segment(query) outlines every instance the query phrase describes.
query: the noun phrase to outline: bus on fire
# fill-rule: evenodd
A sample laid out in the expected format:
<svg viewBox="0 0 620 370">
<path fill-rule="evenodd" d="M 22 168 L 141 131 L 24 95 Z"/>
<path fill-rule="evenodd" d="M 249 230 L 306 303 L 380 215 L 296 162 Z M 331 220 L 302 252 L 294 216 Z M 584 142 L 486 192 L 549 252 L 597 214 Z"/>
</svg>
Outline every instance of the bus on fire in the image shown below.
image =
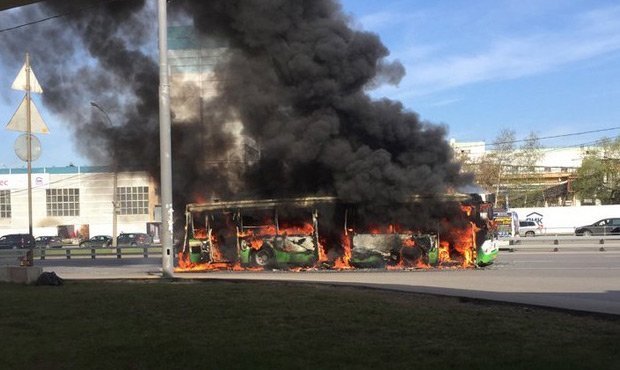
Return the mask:
<svg viewBox="0 0 620 370">
<path fill-rule="evenodd" d="M 495 259 L 497 251 L 491 230 L 494 224 L 488 220 L 492 210 L 490 205 L 482 202 L 468 201 L 460 203 L 468 223 L 464 226 L 456 227 L 447 232 L 417 230 L 393 223 L 372 228 L 358 220 L 355 206 L 341 202 L 333 197 L 307 197 L 305 198 L 227 201 L 187 205 L 184 241 L 178 256 L 178 271 L 266 268 L 326 268 L 344 269 L 368 267 L 385 267 L 390 268 L 448 266 L 458 265 L 466 267 L 489 265 Z"/>
</svg>

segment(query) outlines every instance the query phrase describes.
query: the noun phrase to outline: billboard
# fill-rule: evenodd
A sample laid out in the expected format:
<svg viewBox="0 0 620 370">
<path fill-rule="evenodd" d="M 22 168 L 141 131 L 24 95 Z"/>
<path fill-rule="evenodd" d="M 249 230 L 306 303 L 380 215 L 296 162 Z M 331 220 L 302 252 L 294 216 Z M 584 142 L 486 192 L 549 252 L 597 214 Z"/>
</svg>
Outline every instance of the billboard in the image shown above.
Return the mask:
<svg viewBox="0 0 620 370">
<path fill-rule="evenodd" d="M 64 244 L 69 244 L 78 245 L 82 241 L 90 238 L 89 228 L 88 224 L 76 224 L 72 225 L 58 225 L 57 228 L 58 234 L 62 239 Z"/>
</svg>

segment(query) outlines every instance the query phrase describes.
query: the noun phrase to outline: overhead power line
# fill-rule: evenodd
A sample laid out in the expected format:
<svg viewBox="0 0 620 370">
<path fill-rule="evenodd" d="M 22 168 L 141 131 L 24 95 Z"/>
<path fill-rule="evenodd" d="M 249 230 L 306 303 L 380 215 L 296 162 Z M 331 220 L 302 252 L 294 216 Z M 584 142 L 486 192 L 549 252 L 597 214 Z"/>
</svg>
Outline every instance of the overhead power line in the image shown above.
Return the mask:
<svg viewBox="0 0 620 370">
<path fill-rule="evenodd" d="M 615 127 L 603 129 L 591 130 L 565 134 L 548 136 L 541 137 L 535 138 L 538 140 L 542 140 L 560 138 L 573 136 L 577 136 L 595 133 L 607 132 L 609 131 L 620 130 L 620 125 L 619 127 Z M 482 147 L 488 145 L 495 146 L 505 144 L 509 144 L 525 142 L 532 140 L 530 139 L 518 139 L 516 140 L 505 141 L 499 142 L 495 142 L 488 144 L 479 144 L 459 145 L 458 148 L 467 148 Z"/>
<path fill-rule="evenodd" d="M 32 25 L 43 22 L 49 20 L 66 16 L 71 14 L 74 12 L 69 12 L 67 13 L 59 14 L 51 16 L 41 19 L 29 22 L 8 28 L 0 29 L 0 33 L 6 32 L 14 30 Z"/>
<path fill-rule="evenodd" d="M 0 29 L 0 33 L 2 33 L 14 30 L 33 25 L 44 22 L 50 20 L 63 17 L 81 12 L 95 8 L 105 3 L 109 3 L 118 1 L 122 0 L 101 0 L 93 5 L 76 9 L 75 10 L 59 14 L 52 15 L 41 19 L 36 20 L 21 24 L 11 27 Z"/>
</svg>

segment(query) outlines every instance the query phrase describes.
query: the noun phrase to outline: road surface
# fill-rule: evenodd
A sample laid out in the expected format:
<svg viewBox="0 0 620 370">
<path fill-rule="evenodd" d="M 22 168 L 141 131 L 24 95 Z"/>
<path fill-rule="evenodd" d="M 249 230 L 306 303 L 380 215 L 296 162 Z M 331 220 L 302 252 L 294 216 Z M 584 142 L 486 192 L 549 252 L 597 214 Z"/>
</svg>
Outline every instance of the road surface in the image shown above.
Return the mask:
<svg viewBox="0 0 620 370">
<path fill-rule="evenodd" d="M 339 271 L 319 271 L 291 272 L 287 271 L 235 272 L 229 271 L 198 273 L 175 273 L 175 277 L 181 279 L 227 279 L 293 281 L 353 285 L 405 291 L 467 297 L 611 314 L 620 315 L 620 251 L 587 251 L 537 252 L 518 251 L 513 253 L 501 251 L 495 264 L 486 268 L 462 270 L 454 269 L 440 269 L 401 271 L 369 270 Z M 43 267 L 44 271 L 54 271 L 64 279 L 157 279 L 161 277 L 161 260 L 154 258 L 104 258 L 93 260 L 84 258 L 67 260 L 63 259 L 36 260 L 34 264 Z"/>
</svg>

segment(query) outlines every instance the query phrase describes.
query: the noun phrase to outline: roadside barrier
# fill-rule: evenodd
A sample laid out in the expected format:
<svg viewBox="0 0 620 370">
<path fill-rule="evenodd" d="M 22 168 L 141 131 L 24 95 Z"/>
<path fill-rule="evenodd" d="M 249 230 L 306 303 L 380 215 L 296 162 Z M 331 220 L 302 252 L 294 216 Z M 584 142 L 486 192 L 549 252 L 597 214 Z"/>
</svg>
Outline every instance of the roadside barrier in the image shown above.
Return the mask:
<svg viewBox="0 0 620 370">
<path fill-rule="evenodd" d="M 500 250 L 506 250 L 510 251 L 525 250 L 550 251 L 557 252 L 564 250 L 577 251 L 600 251 L 600 252 L 620 250 L 620 236 L 583 236 L 558 235 L 554 236 L 520 237 L 510 238 L 506 247 L 500 248 Z"/>
<path fill-rule="evenodd" d="M 31 264 L 32 258 L 32 254 L 29 249 L 0 249 L 0 265 L 10 265 L 23 266 Z"/>
<path fill-rule="evenodd" d="M 144 258 L 155 257 L 161 257 L 162 247 L 158 245 L 152 245 L 147 247 L 94 247 L 86 248 L 74 247 L 52 248 L 48 249 L 44 248 L 34 248 L 34 257 L 43 260 L 50 258 L 63 258 L 67 259 L 78 258 L 89 258 L 93 259 L 100 258 L 135 258 L 140 257 Z"/>
</svg>

